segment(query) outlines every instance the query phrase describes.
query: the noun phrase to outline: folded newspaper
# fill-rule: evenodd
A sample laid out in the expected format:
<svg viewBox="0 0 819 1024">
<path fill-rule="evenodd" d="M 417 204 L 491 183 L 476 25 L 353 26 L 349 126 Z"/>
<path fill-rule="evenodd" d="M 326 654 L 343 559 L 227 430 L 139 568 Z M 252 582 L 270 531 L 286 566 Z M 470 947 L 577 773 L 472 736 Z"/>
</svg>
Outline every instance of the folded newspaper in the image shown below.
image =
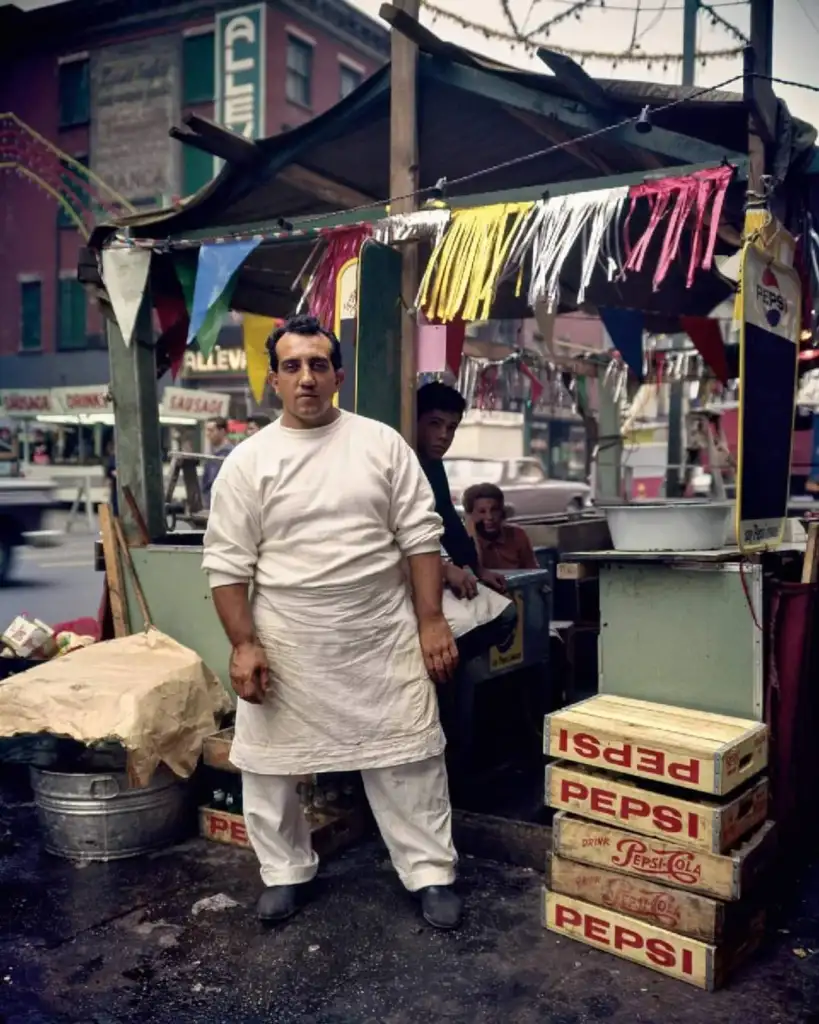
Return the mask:
<svg viewBox="0 0 819 1024">
<path fill-rule="evenodd" d="M 200 756 L 204 739 L 217 729 L 220 716 L 233 706 L 220 681 L 197 654 L 154 628 L 146 632 L 85 647 L 17 674 L 0 686 L 0 737 L 49 734 L 58 737 L 68 737 L 88 746 L 106 742 L 119 742 L 128 753 L 128 772 L 136 785 L 147 785 L 159 764 L 164 763 L 177 775 L 185 779 L 192 774 Z"/>
</svg>

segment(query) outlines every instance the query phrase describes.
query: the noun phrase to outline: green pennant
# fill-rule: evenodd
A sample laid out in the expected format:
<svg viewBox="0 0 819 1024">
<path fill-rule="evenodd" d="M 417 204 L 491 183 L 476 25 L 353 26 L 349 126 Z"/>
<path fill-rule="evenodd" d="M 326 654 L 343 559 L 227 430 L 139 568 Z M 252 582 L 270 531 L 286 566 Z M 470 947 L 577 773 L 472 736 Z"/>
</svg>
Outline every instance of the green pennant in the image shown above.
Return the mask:
<svg viewBox="0 0 819 1024">
<path fill-rule="evenodd" d="M 231 278 L 220 296 L 208 311 L 204 322 L 195 339 L 201 353 L 207 358 L 215 345 L 222 327 L 224 318 L 228 312 L 239 274 L 238 270 Z M 193 301 L 196 277 L 196 266 L 187 260 L 176 260 L 175 270 L 182 289 L 186 308 L 190 314 Z"/>
</svg>

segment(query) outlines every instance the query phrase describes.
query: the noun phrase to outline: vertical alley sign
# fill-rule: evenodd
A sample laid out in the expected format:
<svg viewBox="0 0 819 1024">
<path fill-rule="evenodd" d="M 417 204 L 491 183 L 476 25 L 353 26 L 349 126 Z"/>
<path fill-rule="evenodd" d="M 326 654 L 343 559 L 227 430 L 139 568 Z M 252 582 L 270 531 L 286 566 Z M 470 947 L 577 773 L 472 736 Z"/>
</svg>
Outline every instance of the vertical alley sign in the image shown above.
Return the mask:
<svg viewBox="0 0 819 1024">
<path fill-rule="evenodd" d="M 256 4 L 217 14 L 215 29 L 216 122 L 249 139 L 262 138 L 265 132 L 265 4 Z"/>
</svg>

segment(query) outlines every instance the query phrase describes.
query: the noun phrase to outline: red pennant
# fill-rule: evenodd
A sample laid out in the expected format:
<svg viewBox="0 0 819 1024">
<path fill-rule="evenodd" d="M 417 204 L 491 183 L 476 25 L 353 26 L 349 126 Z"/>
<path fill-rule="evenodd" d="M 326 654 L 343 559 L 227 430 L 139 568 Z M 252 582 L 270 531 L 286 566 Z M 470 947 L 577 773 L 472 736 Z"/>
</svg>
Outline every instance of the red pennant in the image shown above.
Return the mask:
<svg viewBox="0 0 819 1024">
<path fill-rule="evenodd" d="M 530 394 L 532 404 L 536 405 L 543 393 L 544 388 L 541 382 L 529 367 L 525 364 L 521 362 L 519 366 L 522 373 L 530 382 L 531 387 Z"/>
<path fill-rule="evenodd" d="M 173 379 L 176 380 L 186 352 L 189 317 L 180 289 L 179 296 L 157 295 L 154 304 L 162 333 L 157 343 L 157 366 L 165 365 L 169 367 Z"/>
<path fill-rule="evenodd" d="M 682 328 L 689 336 L 707 364 L 723 384 L 727 384 L 729 377 L 729 370 L 725 347 L 718 321 L 705 317 L 681 316 L 680 320 Z"/>
</svg>

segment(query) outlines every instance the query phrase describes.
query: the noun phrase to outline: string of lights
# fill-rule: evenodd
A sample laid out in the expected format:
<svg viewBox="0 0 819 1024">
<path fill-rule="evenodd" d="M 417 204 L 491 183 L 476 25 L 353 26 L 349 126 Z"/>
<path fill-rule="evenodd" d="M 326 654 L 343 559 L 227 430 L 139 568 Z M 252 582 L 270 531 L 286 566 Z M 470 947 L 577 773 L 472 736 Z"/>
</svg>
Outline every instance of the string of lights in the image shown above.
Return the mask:
<svg viewBox="0 0 819 1024">
<path fill-rule="evenodd" d="M 734 25 L 728 21 L 711 5 L 701 0 L 699 0 L 699 9 L 706 13 L 710 18 L 712 26 L 720 26 L 726 31 L 740 42 L 743 46 L 750 45 L 750 39 Z"/>
<path fill-rule="evenodd" d="M 432 16 L 433 22 L 438 18 L 449 20 L 463 29 L 480 34 L 486 39 L 507 43 L 513 49 L 520 46 L 530 53 L 536 53 L 537 49 L 544 44 L 534 37 L 549 37 L 551 28 L 570 17 L 580 18 L 582 9 L 588 9 L 594 3 L 586 0 L 573 4 L 554 18 L 523 35 L 489 27 L 440 6 L 432 0 L 421 0 L 422 5 Z M 678 52 L 645 52 L 638 48 L 617 53 L 609 51 L 582 50 L 549 43 L 550 49 L 576 60 L 583 64 L 587 61 L 609 62 L 614 68 L 619 64 L 645 64 L 649 70 L 655 65 L 665 67 L 682 64 L 682 54 Z M 710 60 L 722 60 L 737 56 L 742 52 L 743 46 L 697 51 L 696 58 L 704 65 Z M 609 9 L 604 1 L 601 8 Z M 633 12 L 635 7 L 626 8 Z"/>
</svg>

